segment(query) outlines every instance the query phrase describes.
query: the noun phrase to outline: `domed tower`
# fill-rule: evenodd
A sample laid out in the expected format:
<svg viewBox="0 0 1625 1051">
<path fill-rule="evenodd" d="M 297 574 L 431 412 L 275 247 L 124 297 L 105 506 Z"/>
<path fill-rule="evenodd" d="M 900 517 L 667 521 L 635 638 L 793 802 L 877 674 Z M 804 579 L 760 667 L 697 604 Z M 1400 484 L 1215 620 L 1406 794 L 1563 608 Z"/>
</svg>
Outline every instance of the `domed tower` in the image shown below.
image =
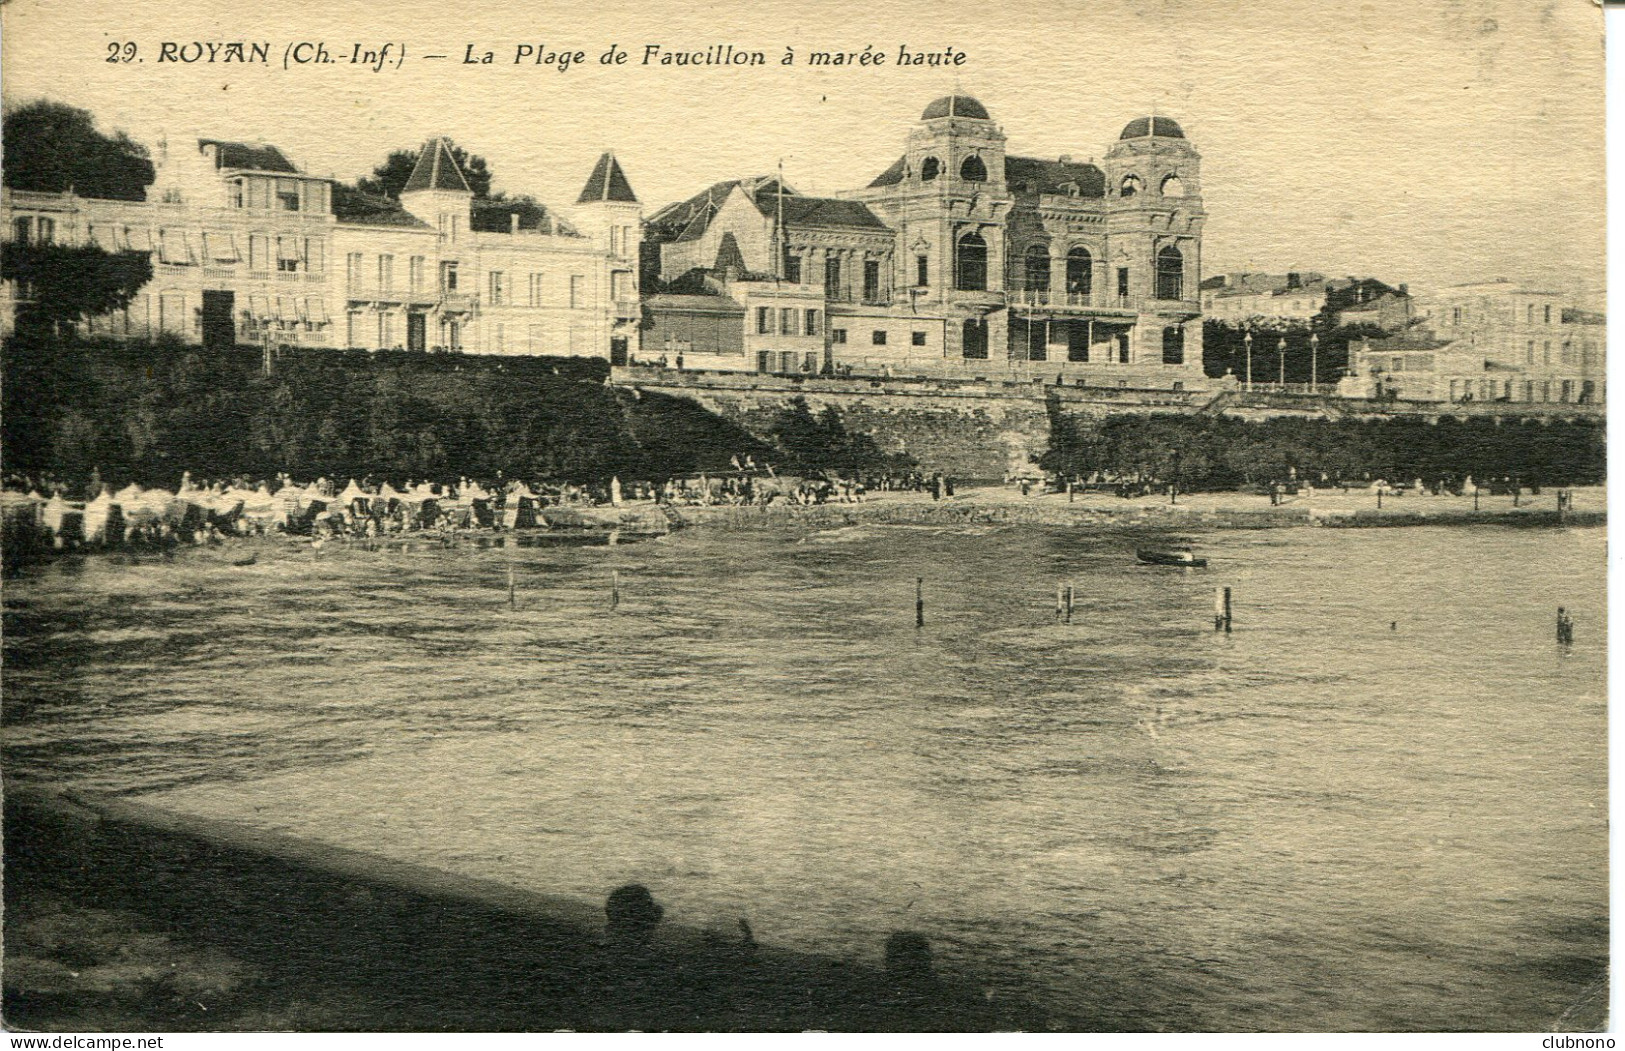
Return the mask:
<svg viewBox="0 0 1625 1051">
<path fill-rule="evenodd" d="M 920 123 L 911 131 L 907 145 L 906 166 L 910 178 L 923 186 L 931 186 L 944 193 L 963 192 L 983 192 L 1001 195 L 1005 192 L 1004 153 L 1005 136 L 978 100 L 965 95 L 950 95 L 936 99 L 923 111 Z"/>
<path fill-rule="evenodd" d="M 1198 294 L 1201 277 L 1201 239 L 1205 213 L 1201 200 L 1200 156 L 1173 119 L 1153 115 L 1132 120 L 1105 157 L 1108 252 L 1107 292 L 1122 305 L 1138 309 L 1139 317 L 1131 361 L 1183 366 L 1200 377 L 1202 365 Z"/>
<path fill-rule="evenodd" d="M 1131 120 L 1105 158 L 1108 228 L 1113 268 L 1111 294 L 1162 301 L 1194 300 L 1200 279 L 1200 240 L 1204 213 L 1200 192 L 1200 156 L 1174 120 L 1158 115 Z"/>
</svg>

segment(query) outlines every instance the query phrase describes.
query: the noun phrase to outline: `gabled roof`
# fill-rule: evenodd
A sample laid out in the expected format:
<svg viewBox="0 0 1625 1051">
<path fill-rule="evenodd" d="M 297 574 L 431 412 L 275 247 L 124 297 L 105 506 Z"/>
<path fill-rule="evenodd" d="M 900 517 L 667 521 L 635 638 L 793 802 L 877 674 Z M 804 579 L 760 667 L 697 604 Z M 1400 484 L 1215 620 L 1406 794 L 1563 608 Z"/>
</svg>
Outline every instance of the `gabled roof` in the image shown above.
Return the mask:
<svg viewBox="0 0 1625 1051">
<path fill-rule="evenodd" d="M 403 188 L 402 193 L 426 190 L 456 191 L 472 194 L 472 190 L 452 154 L 449 141 L 443 137 L 438 137 L 426 143 L 409 178 Z"/>
<path fill-rule="evenodd" d="M 1103 198 L 1105 194 L 1105 179 L 1103 171 L 1091 163 L 1041 159 L 1007 155 L 1005 159 L 1005 176 L 1008 187 L 1015 193 L 1055 194 L 1070 195 L 1070 185 L 1076 185 L 1078 197 Z"/>
<path fill-rule="evenodd" d="M 602 201 L 637 203 L 637 199 L 619 163 L 611 152 L 605 151 L 598 160 L 577 201 L 578 204 Z"/>
<path fill-rule="evenodd" d="M 647 240 L 656 241 L 694 241 L 703 236 L 711 221 L 734 190 L 739 189 L 764 216 L 774 216 L 780 206 L 780 181 L 776 176 L 764 175 L 750 178 L 718 182 L 691 198 L 662 208 L 646 221 Z M 839 199 L 806 197 L 786 183 L 782 188 L 782 205 L 785 222 L 805 225 L 888 229 L 864 204 Z"/>
<path fill-rule="evenodd" d="M 207 145 L 216 147 L 215 161 L 217 169 L 232 169 L 299 174 L 299 170 L 277 147 L 267 144 L 252 144 L 222 140 L 198 139 L 200 153 Z"/>
<path fill-rule="evenodd" d="M 723 202 L 736 186 L 749 181 L 735 179 L 716 183 L 687 200 L 668 205 L 657 211 L 645 221 L 645 227 L 652 240 L 677 241 L 697 239 Z M 767 180 L 768 176 L 760 176 L 759 180 Z"/>
</svg>

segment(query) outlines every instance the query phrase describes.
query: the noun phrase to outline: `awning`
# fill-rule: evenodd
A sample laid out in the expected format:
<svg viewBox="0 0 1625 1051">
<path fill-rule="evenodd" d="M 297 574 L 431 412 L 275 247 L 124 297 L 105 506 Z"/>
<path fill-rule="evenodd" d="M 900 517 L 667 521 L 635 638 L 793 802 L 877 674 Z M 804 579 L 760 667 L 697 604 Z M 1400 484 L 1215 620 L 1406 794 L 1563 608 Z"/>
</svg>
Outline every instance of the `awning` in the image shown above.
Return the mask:
<svg viewBox="0 0 1625 1051">
<path fill-rule="evenodd" d="M 206 257 L 214 261 L 224 263 L 235 263 L 240 261 L 240 256 L 233 233 L 204 233 Z"/>
<path fill-rule="evenodd" d="M 263 294 L 249 294 L 249 312 L 254 318 L 263 320 L 272 316 L 271 307 L 268 297 Z"/>
<path fill-rule="evenodd" d="M 277 241 L 278 257 L 279 261 L 298 261 L 301 257 L 300 247 L 298 238 L 292 237 L 278 237 Z"/>
<path fill-rule="evenodd" d="M 276 296 L 277 306 L 277 316 L 280 320 L 291 322 L 300 320 L 296 298 L 288 296 Z"/>
<path fill-rule="evenodd" d="M 192 265 L 195 260 L 186 231 L 169 228 L 161 228 L 159 232 L 159 242 L 158 247 L 160 262 L 172 265 Z"/>
<path fill-rule="evenodd" d="M 330 319 L 325 308 L 325 300 L 320 297 L 307 297 L 306 302 L 306 316 L 309 321 L 316 324 L 324 324 L 329 323 Z"/>
</svg>

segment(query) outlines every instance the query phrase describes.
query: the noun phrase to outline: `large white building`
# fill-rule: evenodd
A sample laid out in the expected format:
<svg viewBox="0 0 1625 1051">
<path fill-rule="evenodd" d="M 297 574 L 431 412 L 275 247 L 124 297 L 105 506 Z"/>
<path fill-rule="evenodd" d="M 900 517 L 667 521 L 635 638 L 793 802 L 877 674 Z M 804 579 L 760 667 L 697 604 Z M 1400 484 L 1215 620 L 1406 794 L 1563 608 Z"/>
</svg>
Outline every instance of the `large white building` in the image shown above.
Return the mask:
<svg viewBox="0 0 1625 1051">
<path fill-rule="evenodd" d="M 427 142 L 399 199 L 340 218 L 334 214 L 332 181 L 303 173 L 275 146 L 206 140 L 158 144 L 155 179 L 145 201 L 131 202 L 7 190 L 0 197 L 7 237 L 150 253 L 154 277 L 124 312 L 88 321 L 87 334 L 146 340 L 167 333 L 186 341 L 220 346 L 240 342 L 300 346 L 593 356 L 625 361 L 637 345 L 640 206 L 614 155 L 602 155 L 570 213 L 573 229 L 554 222 L 542 229 L 475 230 L 475 198 L 445 139 Z"/>
<path fill-rule="evenodd" d="M 650 306 L 645 355 L 683 344 L 687 333 L 716 333 L 724 314 L 743 318 L 744 335 L 711 345 L 690 339 L 687 359 L 709 368 L 783 372 L 787 366 L 957 374 L 1022 372 L 1099 385 L 1176 389 L 1200 386 L 1203 381 L 1199 288 L 1203 223 L 1199 155 L 1175 121 L 1161 116 L 1132 120 L 1106 152 L 1102 162 L 1010 155 L 1003 130 L 975 98 L 956 94 L 932 101 L 908 135 L 902 157 L 863 187 L 829 199 L 804 195 L 774 176 L 729 180 L 654 213 L 646 226 L 646 267 L 667 284 Z"/>
</svg>

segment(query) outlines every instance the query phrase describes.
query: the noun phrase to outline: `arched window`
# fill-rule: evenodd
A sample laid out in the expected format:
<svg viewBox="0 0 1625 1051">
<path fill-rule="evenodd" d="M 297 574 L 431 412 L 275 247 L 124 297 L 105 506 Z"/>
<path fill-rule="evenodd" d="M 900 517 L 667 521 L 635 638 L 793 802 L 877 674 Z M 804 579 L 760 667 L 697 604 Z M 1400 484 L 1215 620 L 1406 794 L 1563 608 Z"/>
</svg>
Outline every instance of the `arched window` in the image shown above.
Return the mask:
<svg viewBox="0 0 1625 1051">
<path fill-rule="evenodd" d="M 969 291 L 984 291 L 987 287 L 987 243 L 980 234 L 973 231 L 966 234 L 957 242 L 955 260 L 955 289 Z"/>
<path fill-rule="evenodd" d="M 1082 246 L 1076 246 L 1068 252 L 1066 263 L 1066 292 L 1088 296 L 1092 293 L 1092 258 L 1090 252 Z"/>
<path fill-rule="evenodd" d="M 1177 174 L 1170 174 L 1163 179 L 1160 189 L 1161 195 L 1165 197 L 1182 197 L 1184 193 L 1183 183 Z"/>
<path fill-rule="evenodd" d="M 988 175 L 986 165 L 978 156 L 973 155 L 966 158 L 960 169 L 960 177 L 965 181 L 986 182 Z"/>
<path fill-rule="evenodd" d="M 1030 291 L 1048 291 L 1050 287 L 1051 271 L 1051 261 L 1048 247 L 1043 244 L 1034 244 L 1027 249 L 1024 259 L 1024 287 Z"/>
<path fill-rule="evenodd" d="M 926 158 L 922 163 L 920 174 L 921 181 L 931 181 L 936 179 L 940 173 L 940 162 L 937 157 L 932 156 Z"/>
<path fill-rule="evenodd" d="M 968 359 L 986 359 L 988 355 L 987 323 L 983 318 L 970 318 L 963 323 L 962 334 L 962 357 Z"/>
<path fill-rule="evenodd" d="M 1183 300 L 1183 287 L 1184 265 L 1182 253 L 1173 245 L 1168 245 L 1159 251 L 1156 262 L 1156 297 L 1161 300 Z"/>
<path fill-rule="evenodd" d="M 1143 181 L 1138 175 L 1130 174 L 1123 179 L 1120 188 L 1120 196 L 1126 198 L 1134 196 L 1143 189 Z"/>
</svg>

